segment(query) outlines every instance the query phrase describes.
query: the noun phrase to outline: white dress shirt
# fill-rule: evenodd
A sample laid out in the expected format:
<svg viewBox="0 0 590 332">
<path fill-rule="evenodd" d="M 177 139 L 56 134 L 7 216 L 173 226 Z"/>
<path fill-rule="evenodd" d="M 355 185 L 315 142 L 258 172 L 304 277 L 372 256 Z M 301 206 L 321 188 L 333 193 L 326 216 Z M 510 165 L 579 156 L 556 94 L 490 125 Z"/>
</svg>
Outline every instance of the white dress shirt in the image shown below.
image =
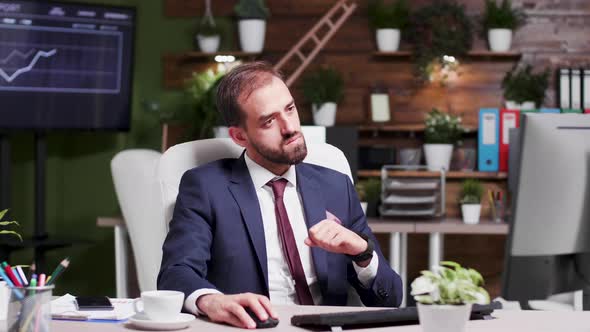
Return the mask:
<svg viewBox="0 0 590 332">
<path fill-rule="evenodd" d="M 274 195 L 271 187 L 267 185 L 268 182 L 279 177 L 256 163 L 245 154 L 245 161 L 254 185 L 259 202 L 263 224 L 266 246 L 268 273 L 268 281 L 270 300 L 273 304 L 296 304 L 296 298 L 294 282 L 285 259 L 280 241 L 275 211 Z M 297 182 L 295 166 L 291 166 L 287 172 L 281 176 L 288 181 L 283 197 L 289 220 L 291 224 L 306 279 L 315 304 L 321 303 L 322 298 L 313 261 L 311 250 L 304 242 L 308 235 L 308 230 L 301 198 L 297 188 Z M 353 266 L 362 285 L 368 288 L 377 274 L 378 266 L 378 257 L 374 251 L 370 264 L 363 268 L 354 263 Z M 206 294 L 219 293 L 218 290 L 205 288 L 197 290 L 188 296 L 185 302 L 185 310 L 194 313 L 201 313 L 196 306 L 196 300 L 201 296 Z"/>
</svg>

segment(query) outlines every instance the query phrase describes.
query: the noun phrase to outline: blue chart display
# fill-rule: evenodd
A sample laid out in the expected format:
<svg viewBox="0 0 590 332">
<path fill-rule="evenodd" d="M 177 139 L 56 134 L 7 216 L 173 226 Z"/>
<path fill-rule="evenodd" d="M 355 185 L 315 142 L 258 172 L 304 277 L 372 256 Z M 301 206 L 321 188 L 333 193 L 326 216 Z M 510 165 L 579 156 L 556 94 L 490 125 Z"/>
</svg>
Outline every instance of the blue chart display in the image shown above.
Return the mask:
<svg viewBox="0 0 590 332">
<path fill-rule="evenodd" d="M 28 27 L 26 30 L 19 26 L 0 24 L 0 90 L 25 91 L 45 91 L 71 93 L 119 93 L 121 88 L 122 42 L 122 33 L 117 31 L 83 31 L 71 28 L 39 27 Z"/>
</svg>

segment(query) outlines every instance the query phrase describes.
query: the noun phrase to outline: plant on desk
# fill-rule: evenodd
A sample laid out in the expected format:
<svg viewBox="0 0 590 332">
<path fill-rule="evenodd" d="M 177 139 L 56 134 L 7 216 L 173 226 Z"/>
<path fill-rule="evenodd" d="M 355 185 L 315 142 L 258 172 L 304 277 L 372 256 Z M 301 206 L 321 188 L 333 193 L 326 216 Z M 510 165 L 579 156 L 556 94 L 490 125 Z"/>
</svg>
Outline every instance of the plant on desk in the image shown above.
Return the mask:
<svg viewBox="0 0 590 332">
<path fill-rule="evenodd" d="M 460 197 L 460 201 L 463 219 L 464 224 L 475 224 L 479 223 L 481 207 L 481 200 L 483 193 L 483 187 L 479 180 L 473 179 L 466 179 L 462 184 L 462 191 Z"/>
<path fill-rule="evenodd" d="M 3 209 L 5 210 L 0 211 L 0 226 L 4 227 L 8 226 L 13 225 L 19 226 L 19 223 L 16 221 L 4 221 L 4 218 L 8 211 L 8 209 Z M 1 229 L 3 230 L 0 230 L 0 234 L 8 234 L 13 235 L 19 238 L 22 243 L 22 238 L 20 234 L 18 232 L 10 230 L 5 229 Z"/>
<path fill-rule="evenodd" d="M 463 331 L 466 323 L 469 318 L 472 304 L 488 304 L 490 300 L 489 295 L 483 287 L 484 279 L 478 271 L 470 268 L 463 268 L 460 264 L 449 261 L 442 261 L 439 266 L 435 266 L 429 271 L 421 271 L 422 275 L 414 280 L 411 285 L 411 294 L 417 302 L 420 323 L 425 332 L 450 332 Z"/>
<path fill-rule="evenodd" d="M 370 178 L 366 180 L 358 181 L 355 187 L 364 212 L 367 217 L 377 217 L 378 213 L 378 206 L 381 195 L 381 180 L 374 178 Z"/>
</svg>

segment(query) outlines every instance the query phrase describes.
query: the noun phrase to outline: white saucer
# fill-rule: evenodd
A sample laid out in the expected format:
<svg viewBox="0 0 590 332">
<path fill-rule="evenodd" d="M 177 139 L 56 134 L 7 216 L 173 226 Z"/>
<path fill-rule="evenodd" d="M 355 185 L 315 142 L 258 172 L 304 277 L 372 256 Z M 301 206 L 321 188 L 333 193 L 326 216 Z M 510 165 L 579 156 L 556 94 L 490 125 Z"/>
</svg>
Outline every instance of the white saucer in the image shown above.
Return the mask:
<svg viewBox="0 0 590 332">
<path fill-rule="evenodd" d="M 128 322 L 135 327 L 140 329 L 151 330 L 176 330 L 186 328 L 195 318 L 193 314 L 180 313 L 176 320 L 168 321 L 155 321 L 148 319 L 143 313 L 139 313 L 131 317 L 130 317 Z"/>
</svg>

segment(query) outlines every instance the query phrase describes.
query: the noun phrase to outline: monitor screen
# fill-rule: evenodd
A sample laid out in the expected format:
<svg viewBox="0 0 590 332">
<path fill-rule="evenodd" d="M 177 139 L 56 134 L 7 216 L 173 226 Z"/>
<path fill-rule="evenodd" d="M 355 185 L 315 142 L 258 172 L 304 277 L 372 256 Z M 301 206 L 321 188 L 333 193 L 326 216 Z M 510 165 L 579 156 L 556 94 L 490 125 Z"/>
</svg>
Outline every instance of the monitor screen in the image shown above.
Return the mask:
<svg viewBox="0 0 590 332">
<path fill-rule="evenodd" d="M 29 0 L 0 1 L 0 99 L 2 103 L 0 110 L 0 129 L 59 129 L 128 130 L 130 125 L 132 69 L 135 22 L 135 11 L 131 8 Z"/>
</svg>

